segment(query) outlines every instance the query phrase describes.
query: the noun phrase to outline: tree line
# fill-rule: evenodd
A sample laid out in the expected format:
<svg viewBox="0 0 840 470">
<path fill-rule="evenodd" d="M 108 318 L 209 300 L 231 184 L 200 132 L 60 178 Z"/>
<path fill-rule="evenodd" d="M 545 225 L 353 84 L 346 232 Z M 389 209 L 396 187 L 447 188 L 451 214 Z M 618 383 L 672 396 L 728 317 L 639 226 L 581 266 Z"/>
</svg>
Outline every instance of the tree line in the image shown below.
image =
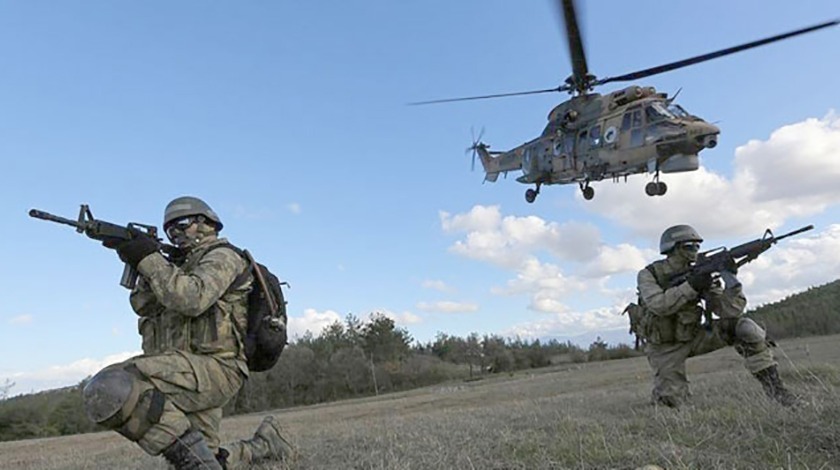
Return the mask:
<svg viewBox="0 0 840 470">
<path fill-rule="evenodd" d="M 407 330 L 396 325 L 393 320 L 380 313 L 372 313 L 365 322 L 352 314 L 327 326 L 317 335 L 308 332 L 287 346 L 274 368 L 264 373 L 254 373 L 239 393 L 225 408 L 226 415 L 253 412 L 393 392 L 454 380 L 477 380 L 483 376 L 566 363 L 578 363 L 631 357 L 643 354 L 626 344 L 609 345 L 599 338 L 585 349 L 569 342 L 530 340 L 472 333 L 464 338 L 439 332 L 433 341 L 416 342 Z M 7 381 L 0 389 L 0 441 L 98 431 L 98 427 L 87 420 L 82 409 L 81 391 L 87 381 L 71 387 L 9 398 L 4 398 L 13 384 Z M 811 289 L 750 311 L 749 315 L 767 328 L 769 335 L 775 339 L 790 337 L 840 333 L 840 280 Z"/>
</svg>

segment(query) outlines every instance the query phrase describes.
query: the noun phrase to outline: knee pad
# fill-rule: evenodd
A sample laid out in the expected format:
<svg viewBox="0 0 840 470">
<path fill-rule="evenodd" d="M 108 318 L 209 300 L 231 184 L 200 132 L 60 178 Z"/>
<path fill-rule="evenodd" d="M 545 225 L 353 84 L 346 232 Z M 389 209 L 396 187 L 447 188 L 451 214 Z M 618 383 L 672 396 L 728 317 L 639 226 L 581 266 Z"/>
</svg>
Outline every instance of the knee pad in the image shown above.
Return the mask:
<svg viewBox="0 0 840 470">
<path fill-rule="evenodd" d="M 120 424 L 126 420 L 136 406 L 139 399 L 140 392 L 135 378 L 123 369 L 119 368 L 100 370 L 86 385 L 83 390 L 83 398 L 85 411 L 89 419 L 94 422 L 108 427 L 109 422 L 113 420 Z"/>
<path fill-rule="evenodd" d="M 105 427 L 116 431 L 133 441 L 139 440 L 151 426 L 159 422 L 164 409 L 165 397 L 161 392 L 147 384 L 142 383 L 132 374 L 122 368 L 104 369 L 95 375 L 82 391 L 85 411 L 90 420 Z"/>
<path fill-rule="evenodd" d="M 735 326 L 735 336 L 741 341 L 747 343 L 764 343 L 766 338 L 766 332 L 756 323 L 751 318 L 741 317 Z"/>
</svg>

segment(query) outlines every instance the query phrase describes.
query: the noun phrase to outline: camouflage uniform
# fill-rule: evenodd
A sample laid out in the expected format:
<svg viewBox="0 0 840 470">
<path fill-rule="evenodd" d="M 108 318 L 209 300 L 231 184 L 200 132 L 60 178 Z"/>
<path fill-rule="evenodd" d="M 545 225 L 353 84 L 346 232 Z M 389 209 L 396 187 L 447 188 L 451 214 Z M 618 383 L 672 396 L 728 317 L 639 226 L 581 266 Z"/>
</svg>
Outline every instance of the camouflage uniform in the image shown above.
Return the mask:
<svg viewBox="0 0 840 470">
<path fill-rule="evenodd" d="M 702 239 L 692 227 L 685 225 L 672 226 L 664 232 L 660 241 L 660 252 L 667 255 L 666 259 L 655 262 L 640 271 L 637 278 L 639 298 L 644 313 L 641 328 L 647 344 L 645 351 L 654 374 L 653 403 L 677 407 L 689 397 L 689 390 L 685 367 L 687 358 L 707 353 L 728 346 L 733 346 L 739 354 L 745 358 L 745 366 L 761 383 L 768 395 L 785 405 L 792 405 L 796 398 L 782 385 L 772 353 L 768 346 L 765 331 L 751 319 L 742 316 L 746 303 L 741 284 L 734 275 L 735 266 L 720 273 L 721 279 L 713 282 L 710 275 L 692 274 L 686 281 L 673 286 L 671 281 L 689 272 L 694 262 Z M 704 324 L 700 323 L 704 316 L 711 322 Z M 725 288 L 721 287 L 720 280 L 724 281 Z M 712 320 L 712 313 L 719 318 Z"/>
<path fill-rule="evenodd" d="M 84 391 L 86 410 L 92 420 L 125 436 L 151 455 L 163 454 L 178 468 L 223 468 L 217 461 L 226 462 L 232 467 L 266 457 L 282 457 L 290 448 L 273 419 L 266 419 L 253 439 L 225 445 L 229 450 L 221 450 L 218 433 L 222 416 L 222 407 L 237 394 L 249 374 L 244 349 L 242 332 L 247 331 L 247 305 L 253 279 L 247 262 L 215 234 L 222 225 L 208 207 L 215 226 L 198 221 L 198 235 L 187 244 L 186 256 L 174 263 L 156 250 L 148 254 L 141 253 L 134 262 L 141 276 L 130 296 L 131 306 L 140 318 L 138 328 L 142 338 L 143 354 L 103 369 L 89 382 Z"/>
<path fill-rule="evenodd" d="M 638 275 L 638 290 L 646 308 L 654 315 L 647 326 L 648 333 L 645 351 L 654 374 L 653 400 L 658 403 L 678 405 L 688 398 L 689 390 L 685 367 L 687 358 L 708 353 L 727 346 L 733 346 L 744 357 L 747 370 L 754 373 L 775 365 L 771 350 L 767 346 L 763 330 L 751 320 L 740 316 L 746 304 L 740 283 L 729 285 L 723 290 L 715 288 L 706 293 L 706 308 L 719 317 L 706 326 L 700 324 L 705 312 L 700 303 L 700 294 L 686 282 L 671 288 L 662 288 L 656 278 L 663 279 L 662 284 L 668 286 L 667 279 L 684 273 L 688 269 L 671 258 L 653 263 L 650 269 L 642 269 Z"/>
<path fill-rule="evenodd" d="M 143 354 L 115 367 L 135 367 L 142 375 L 142 380 L 164 393 L 174 406 L 173 413 L 164 412 L 159 421 L 137 443 L 154 456 L 171 444 L 174 436 L 179 436 L 191 428 L 199 430 L 212 450 L 219 446 L 218 431 L 224 405 L 238 392 L 248 375 L 240 331 L 244 331 L 247 319 L 247 297 L 251 284 L 250 279 L 230 292 L 226 292 L 233 282 L 247 267 L 245 261 L 231 249 L 223 247 L 204 253 L 215 245 L 226 243 L 226 239 L 216 239 L 195 247 L 180 267 L 170 263 L 160 254 L 153 254 L 143 259 L 138 268 L 143 277 L 131 295 L 131 305 L 140 317 L 139 330 L 143 340 Z"/>
</svg>

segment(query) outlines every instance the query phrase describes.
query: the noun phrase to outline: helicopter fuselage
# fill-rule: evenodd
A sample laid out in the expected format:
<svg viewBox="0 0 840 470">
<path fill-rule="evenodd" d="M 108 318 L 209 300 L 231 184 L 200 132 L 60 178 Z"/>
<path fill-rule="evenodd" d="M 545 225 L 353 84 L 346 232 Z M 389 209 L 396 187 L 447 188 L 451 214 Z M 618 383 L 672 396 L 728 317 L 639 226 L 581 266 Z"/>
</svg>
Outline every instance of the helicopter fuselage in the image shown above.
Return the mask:
<svg viewBox="0 0 840 470">
<path fill-rule="evenodd" d="M 488 152 L 484 143 L 477 146 L 488 180 L 495 181 L 499 173 L 521 170 L 523 174 L 516 179 L 522 184 L 536 184 L 536 192 L 525 194 L 530 203 L 542 185 L 579 183 L 587 200 L 595 194 L 588 183 L 608 178 L 617 179 L 639 173 L 654 173 L 656 188 L 645 188 L 649 195 L 664 195 L 665 185 L 658 181 L 659 172 L 669 173 L 695 170 L 699 168 L 698 152 L 717 145 L 718 128 L 687 112 L 664 93 L 658 93 L 651 87 L 632 86 L 603 96 L 595 93 L 577 96 L 555 107 L 548 116 L 549 122 L 541 136 L 505 152 Z"/>
</svg>

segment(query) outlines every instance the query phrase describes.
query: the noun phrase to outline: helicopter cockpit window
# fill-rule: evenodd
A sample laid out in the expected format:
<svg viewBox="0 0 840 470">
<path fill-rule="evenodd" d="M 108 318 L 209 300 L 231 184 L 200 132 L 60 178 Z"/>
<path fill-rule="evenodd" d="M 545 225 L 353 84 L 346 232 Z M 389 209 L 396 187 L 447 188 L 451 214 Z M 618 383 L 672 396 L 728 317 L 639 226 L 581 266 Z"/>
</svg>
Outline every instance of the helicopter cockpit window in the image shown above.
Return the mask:
<svg viewBox="0 0 840 470">
<path fill-rule="evenodd" d="M 600 145 L 601 141 L 601 128 L 599 124 L 590 129 L 589 133 L 590 139 L 590 146 L 596 146 Z"/>
<path fill-rule="evenodd" d="M 635 128 L 641 127 L 643 123 L 642 118 L 642 114 L 640 109 L 636 109 L 638 110 L 633 111 L 632 118 L 632 127 Z"/>
<path fill-rule="evenodd" d="M 683 109 L 680 105 L 676 104 L 672 104 L 668 107 L 668 111 L 678 118 L 684 118 L 689 116 L 689 113 Z"/>
<path fill-rule="evenodd" d="M 665 119 L 670 119 L 675 117 L 662 103 L 657 102 L 653 102 L 645 108 L 645 112 L 648 123 L 650 123 Z"/>
<path fill-rule="evenodd" d="M 642 123 L 642 117 L 641 110 L 639 107 L 629 110 L 624 114 L 622 124 L 621 130 L 624 131 L 629 130 L 632 126 L 632 128 L 636 128 L 641 127 Z"/>
</svg>

